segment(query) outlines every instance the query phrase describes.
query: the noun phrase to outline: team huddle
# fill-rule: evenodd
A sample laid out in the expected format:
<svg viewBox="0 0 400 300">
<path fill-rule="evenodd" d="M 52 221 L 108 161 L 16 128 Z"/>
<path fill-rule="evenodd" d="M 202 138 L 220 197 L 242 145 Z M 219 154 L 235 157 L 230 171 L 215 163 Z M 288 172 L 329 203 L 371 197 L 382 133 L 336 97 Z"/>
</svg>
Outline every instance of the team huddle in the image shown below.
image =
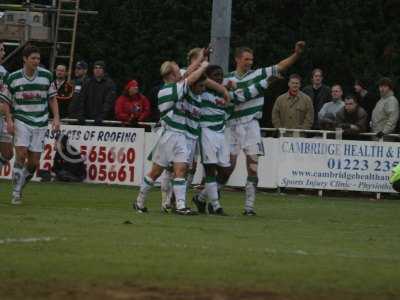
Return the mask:
<svg viewBox="0 0 400 300">
<path fill-rule="evenodd" d="M 0 110 L 1 114 L 0 119 L 0 169 L 13 157 L 13 147 L 15 150 L 15 162 L 13 170 L 13 187 L 11 203 L 17 205 L 22 203 L 22 191 L 25 186 L 33 176 L 40 161 L 40 157 L 44 147 L 44 141 L 49 119 L 49 105 L 53 114 L 53 130 L 59 130 L 60 124 L 57 101 L 55 97 L 57 93 L 55 86 L 54 86 L 51 72 L 43 68 L 39 67 L 40 61 L 40 52 L 38 48 L 34 46 L 29 46 L 25 47 L 22 54 L 24 63 L 24 67 L 19 70 L 9 74 L 1 64 L 1 60 L 5 54 L 4 45 L 0 41 Z"/>
<path fill-rule="evenodd" d="M 305 43 L 301 41 L 296 43 L 294 53 L 287 58 L 272 66 L 252 70 L 253 60 L 253 50 L 245 47 L 238 48 L 235 53 L 236 70 L 224 76 L 222 67 L 208 63 L 209 49 L 194 48 L 189 52 L 187 69 L 182 69 L 173 61 L 166 61 L 161 65 L 160 73 L 164 83 L 158 93 L 158 105 L 160 112 L 159 138 L 149 157 L 153 163 L 151 169 L 143 179 L 137 199 L 133 203 L 134 209 L 141 213 L 147 212 L 146 197 L 154 182 L 164 173 L 161 183 L 162 197 L 162 211 L 167 212 L 172 210 L 181 215 L 190 215 L 202 213 L 225 215 L 221 204 L 220 191 L 234 170 L 238 156 L 242 150 L 246 157 L 247 177 L 245 196 L 244 215 L 251 216 L 255 215 L 254 205 L 258 180 L 258 159 L 264 152 L 258 120 L 262 117 L 264 101 L 263 93 L 272 77 L 284 71 L 297 61 L 304 49 Z M 32 177 L 39 164 L 49 119 L 49 106 L 53 114 L 52 130 L 59 130 L 60 121 L 56 96 L 57 92 L 53 82 L 51 72 L 39 66 L 40 62 L 40 53 L 37 47 L 27 45 L 22 54 L 24 63 L 23 68 L 10 74 L 1 65 L 1 60 L 4 55 L 4 46 L 0 42 L 0 169 L 12 158 L 15 149 L 15 162 L 13 170 L 13 179 L 12 204 L 20 204 L 22 200 L 22 190 Z M 205 185 L 203 190 L 192 198 L 198 212 L 190 209 L 187 202 L 187 190 L 193 178 L 198 152 L 205 172 Z"/>
<path fill-rule="evenodd" d="M 158 92 L 158 105 L 160 112 L 160 121 L 159 138 L 149 158 L 153 161 L 151 169 L 144 178 L 137 197 L 132 206 L 137 212 L 144 213 L 148 211 L 145 204 L 147 195 L 156 180 L 165 172 L 161 182 L 162 198 L 162 211 L 170 212 L 173 198 L 175 213 L 182 215 L 188 215 L 208 213 L 218 215 L 225 215 L 220 199 L 221 189 L 228 180 L 235 167 L 238 156 L 242 150 L 245 154 L 248 175 L 245 190 L 245 202 L 243 214 L 249 216 L 256 215 L 254 207 L 258 178 L 258 159 L 264 152 L 258 120 L 262 117 L 264 101 L 263 92 L 268 86 L 269 79 L 284 71 L 297 61 L 304 49 L 305 43 L 301 41 L 296 43 L 294 51 L 292 55 L 273 66 L 252 70 L 253 60 L 253 50 L 245 47 L 238 48 L 235 53 L 236 70 L 224 76 L 222 68 L 216 65 L 210 65 L 208 61 L 208 49 L 194 48 L 188 54 L 188 69 L 182 69 L 173 61 L 166 61 L 161 65 L 160 73 L 164 83 Z M 205 188 L 192 199 L 198 211 L 191 210 L 187 204 L 187 189 L 191 182 L 195 168 L 197 151 L 199 151 L 205 174 Z"/>
</svg>

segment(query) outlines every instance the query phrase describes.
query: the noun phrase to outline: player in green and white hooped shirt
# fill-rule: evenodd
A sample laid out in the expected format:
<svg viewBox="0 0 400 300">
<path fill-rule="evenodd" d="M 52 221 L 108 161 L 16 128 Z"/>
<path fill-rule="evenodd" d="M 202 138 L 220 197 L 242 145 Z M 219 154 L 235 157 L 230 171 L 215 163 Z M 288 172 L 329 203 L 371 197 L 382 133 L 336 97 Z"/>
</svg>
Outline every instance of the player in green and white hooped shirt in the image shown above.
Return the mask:
<svg viewBox="0 0 400 300">
<path fill-rule="evenodd" d="M 13 128 L 9 128 L 8 124 L 12 123 L 12 118 L 8 104 L 4 101 L 2 104 L 2 112 L 0 115 L 0 170 L 13 156 L 12 136 L 9 131 Z M 7 70 L 2 66 L 2 61 L 5 54 L 5 50 L 4 43 L 0 40 L 0 94 L 5 85 L 5 81 L 8 74 Z"/>
<path fill-rule="evenodd" d="M 38 48 L 34 46 L 26 46 L 22 53 L 24 63 L 23 68 L 10 74 L 7 78 L 5 92 L 0 94 L 0 98 L 8 103 L 13 109 L 13 113 L 14 123 L 7 126 L 14 127 L 14 143 L 16 156 L 13 174 L 14 186 L 12 196 L 12 204 L 21 204 L 21 192 L 26 183 L 32 178 L 37 167 L 39 166 L 41 153 L 44 146 L 44 139 L 48 123 L 48 105 L 52 109 L 53 117 L 52 129 L 58 131 L 60 127 L 59 115 L 57 101 L 55 96 L 57 92 L 52 82 L 52 77 L 51 72 L 43 68 L 39 67 L 40 61 L 40 52 Z"/>
<path fill-rule="evenodd" d="M 230 137 L 231 167 L 231 173 L 234 170 L 239 152 L 244 151 L 246 158 L 247 171 L 248 175 L 246 185 L 246 194 L 244 215 L 252 216 L 255 215 L 254 206 L 257 183 L 258 183 L 258 156 L 263 155 L 263 148 L 258 121 L 262 116 L 262 112 L 264 101 L 262 95 L 258 95 L 244 103 L 236 104 L 231 117 L 227 125 Z M 306 43 L 302 41 L 296 43 L 294 53 L 287 58 L 281 61 L 275 66 L 253 70 L 251 69 L 254 61 L 253 51 L 249 48 L 243 47 L 236 49 L 235 56 L 236 70 L 228 74 L 225 78 L 224 83 L 233 82 L 238 89 L 244 89 L 249 86 L 278 74 L 288 68 L 297 61 L 303 51 Z"/>
<path fill-rule="evenodd" d="M 198 69 L 190 74 L 186 79 L 182 80 L 179 67 L 175 62 L 167 61 L 162 64 L 160 72 L 164 82 L 158 94 L 161 120 L 164 130 L 157 143 L 153 151 L 152 163 L 152 167 L 143 180 L 138 197 L 133 204 L 135 210 L 141 213 L 147 212 L 145 205 L 146 197 L 153 184 L 166 168 L 172 163 L 174 172 L 173 189 L 177 205 L 177 214 L 189 215 L 194 213 L 186 207 L 186 178 L 188 166 L 190 158 L 190 154 L 198 135 L 198 123 L 201 99 L 196 94 L 201 93 L 205 83 L 206 78 L 200 79 L 209 63 L 204 61 Z M 189 143 L 192 149 L 189 149 Z"/>
<path fill-rule="evenodd" d="M 166 168 L 163 175 L 160 183 L 162 199 L 161 208 L 161 212 L 169 212 L 171 208 L 171 202 L 173 195 L 172 189 L 173 173 L 172 166 L 167 168 Z M 187 60 L 188 68 L 180 68 L 180 74 L 183 79 L 190 75 L 193 71 L 197 70 L 204 59 L 204 49 L 200 48 L 194 48 L 188 51 Z M 195 157 L 191 166 L 190 165 L 187 174 L 187 185 L 189 188 L 193 180 L 194 174 L 196 170 L 197 165 L 197 161 L 196 157 Z"/>
<path fill-rule="evenodd" d="M 231 104 L 224 101 L 223 96 L 213 90 L 207 89 L 201 96 L 202 100 L 201 121 L 200 120 L 201 132 L 199 143 L 202 163 L 205 171 L 205 187 L 201 192 L 194 196 L 192 200 L 200 213 L 206 213 L 206 199 L 209 199 L 208 208 L 209 214 L 225 215 L 223 208 L 221 206 L 219 196 L 220 196 L 219 189 L 226 182 L 229 177 L 229 146 L 226 142 L 224 131 L 226 120 L 229 115 L 229 106 Z M 223 71 L 221 67 L 216 65 L 210 65 L 206 71 L 208 78 L 221 85 L 223 81 Z"/>
</svg>

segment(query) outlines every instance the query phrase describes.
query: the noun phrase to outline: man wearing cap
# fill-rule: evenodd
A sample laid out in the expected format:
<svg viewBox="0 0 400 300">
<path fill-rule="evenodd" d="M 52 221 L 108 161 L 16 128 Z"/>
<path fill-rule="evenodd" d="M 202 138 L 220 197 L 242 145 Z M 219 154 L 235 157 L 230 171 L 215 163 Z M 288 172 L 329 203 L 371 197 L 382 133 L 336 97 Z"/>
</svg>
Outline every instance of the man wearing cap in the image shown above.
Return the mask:
<svg viewBox="0 0 400 300">
<path fill-rule="evenodd" d="M 81 91 L 82 87 L 89 79 L 87 75 L 88 68 L 88 64 L 84 61 L 78 61 L 75 66 L 75 68 L 74 73 L 75 77 L 73 81 L 74 89 L 73 97 L 70 104 L 68 108 L 68 116 L 71 118 L 77 118 L 79 113 L 79 95 Z"/>
<path fill-rule="evenodd" d="M 139 93 L 139 86 L 137 80 L 130 80 L 124 88 L 123 94 L 117 99 L 115 107 L 115 115 L 117 120 L 122 122 L 126 125 L 130 125 L 134 124 L 138 122 L 143 122 L 148 121 L 151 114 L 150 102 L 147 97 Z"/>
<path fill-rule="evenodd" d="M 375 140 L 379 140 L 386 135 L 394 132 L 396 128 L 399 117 L 399 104 L 397 99 L 394 95 L 393 91 L 394 87 L 392 82 L 390 78 L 383 77 L 379 82 L 379 90 L 381 98 L 377 103 L 372 113 L 371 122 L 371 126 L 372 132 L 376 134 L 374 138 Z M 389 141 L 394 139 L 386 137 L 383 139 Z"/>
<path fill-rule="evenodd" d="M 81 122 L 86 119 L 91 119 L 95 120 L 95 124 L 100 125 L 103 120 L 109 120 L 113 119 L 114 113 L 114 105 L 116 98 L 116 87 L 112 79 L 107 76 L 105 72 L 105 61 L 96 61 L 93 68 L 93 77 L 88 80 L 88 82 L 83 85 L 79 97 L 79 108 L 78 117 Z"/>
</svg>

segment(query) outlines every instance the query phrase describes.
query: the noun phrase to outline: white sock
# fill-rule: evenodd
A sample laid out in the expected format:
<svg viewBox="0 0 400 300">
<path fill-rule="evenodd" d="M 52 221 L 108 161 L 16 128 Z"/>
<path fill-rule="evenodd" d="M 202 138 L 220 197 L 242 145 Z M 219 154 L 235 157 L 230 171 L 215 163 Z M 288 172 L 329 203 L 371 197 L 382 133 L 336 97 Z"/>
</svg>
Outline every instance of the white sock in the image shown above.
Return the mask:
<svg viewBox="0 0 400 300">
<path fill-rule="evenodd" d="M 185 179 L 183 178 L 175 178 L 173 181 L 173 190 L 175 195 L 176 203 L 176 208 L 178 209 L 182 209 L 186 208 L 186 192 L 187 184 Z"/>
<path fill-rule="evenodd" d="M 246 187 L 245 188 L 246 193 L 245 210 L 253 210 L 254 208 L 255 199 L 256 193 L 256 189 L 258 181 L 258 178 L 249 176 L 247 179 Z"/>
<path fill-rule="evenodd" d="M 211 204 L 213 207 L 214 211 L 221 207 L 218 197 L 218 185 L 215 177 L 206 177 L 205 190 L 206 188 L 208 199 L 210 200 Z"/>
<path fill-rule="evenodd" d="M 140 189 L 140 191 L 137 198 L 136 203 L 139 208 L 143 208 L 145 207 L 145 203 L 146 197 L 149 191 L 152 187 L 154 182 L 150 177 L 146 176 L 143 179 Z"/>
<path fill-rule="evenodd" d="M 13 185 L 14 183 L 13 192 L 20 194 L 22 192 L 21 191 L 25 183 L 25 181 L 24 168 L 18 164 L 16 164 L 14 165 L 13 174 Z"/>
<path fill-rule="evenodd" d="M 166 170 L 165 169 L 164 175 L 161 181 L 161 187 L 162 205 L 165 206 L 169 206 L 171 205 L 172 187 L 172 175 L 173 175 L 170 171 Z"/>
</svg>

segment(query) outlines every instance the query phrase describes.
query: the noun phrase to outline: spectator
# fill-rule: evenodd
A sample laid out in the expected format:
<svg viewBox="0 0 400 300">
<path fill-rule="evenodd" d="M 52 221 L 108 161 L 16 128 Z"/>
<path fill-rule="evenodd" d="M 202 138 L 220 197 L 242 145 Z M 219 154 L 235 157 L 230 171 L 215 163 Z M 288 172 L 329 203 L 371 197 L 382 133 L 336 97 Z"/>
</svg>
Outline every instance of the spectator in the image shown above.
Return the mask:
<svg viewBox="0 0 400 300">
<path fill-rule="evenodd" d="M 68 136 L 62 135 L 57 142 L 56 152 L 55 156 L 52 170 L 56 175 L 56 180 L 70 182 L 79 182 L 83 181 L 86 177 L 86 168 L 84 162 L 84 158 L 82 158 L 78 150 L 72 146 L 68 142 Z"/>
<path fill-rule="evenodd" d="M 289 88 L 288 92 L 278 97 L 274 105 L 272 113 L 272 123 L 275 128 L 300 129 L 310 129 L 312 126 L 314 118 L 314 111 L 312 101 L 310 97 L 304 93 L 300 91 L 301 83 L 301 76 L 294 74 L 290 76 L 288 84 Z M 286 136 L 293 136 L 293 134 L 291 133 Z"/>
<path fill-rule="evenodd" d="M 319 128 L 326 130 L 334 130 L 336 123 L 336 115 L 338 111 L 344 107 L 343 98 L 342 100 L 343 95 L 343 91 L 340 85 L 337 84 L 331 87 L 331 94 L 332 100 L 324 104 L 322 108 L 318 114 Z"/>
<path fill-rule="evenodd" d="M 65 118 L 68 113 L 68 107 L 71 101 L 73 93 L 73 88 L 72 84 L 67 81 L 67 67 L 62 64 L 58 64 L 55 70 L 55 75 L 54 84 L 57 91 L 57 96 L 56 96 L 59 108 L 60 118 Z"/>
<path fill-rule="evenodd" d="M 345 99 L 345 103 L 343 108 L 339 110 L 336 116 L 336 127 L 339 127 L 343 129 L 343 134 L 344 138 L 358 139 L 357 136 L 360 133 L 367 131 L 367 125 L 368 115 L 366 111 L 359 105 L 357 97 L 352 95 L 348 95 Z"/>
<path fill-rule="evenodd" d="M 72 99 L 70 104 L 68 108 L 69 116 L 69 117 L 73 118 L 77 118 L 78 117 L 79 109 L 79 95 L 81 91 L 83 85 L 88 81 L 87 72 L 88 68 L 88 64 L 84 61 L 78 61 L 76 64 L 74 72 L 75 77 L 73 81 L 74 89 L 74 91 Z"/>
<path fill-rule="evenodd" d="M 379 90 L 381 98 L 377 103 L 372 113 L 371 122 L 371 126 L 372 132 L 376 134 L 375 140 L 378 140 L 387 134 L 393 133 L 396 127 L 399 117 L 399 105 L 398 101 L 394 95 L 393 90 L 394 86 L 390 78 L 382 78 L 379 82 Z M 387 137 L 383 140 L 387 140 L 389 141 L 394 139 Z"/>
<path fill-rule="evenodd" d="M 357 96 L 360 101 L 359 104 L 366 112 L 368 116 L 367 120 L 368 122 L 368 129 L 371 118 L 372 112 L 376 104 L 377 100 L 377 96 L 373 93 L 370 91 L 368 91 L 368 85 L 366 81 L 365 80 L 357 79 L 354 84 L 354 89 Z"/>
<path fill-rule="evenodd" d="M 319 129 L 318 118 L 318 112 L 320 111 L 324 104 L 331 100 L 331 92 L 329 87 L 323 84 L 323 73 L 321 69 L 316 68 L 312 72 L 311 83 L 313 84 L 306 86 L 302 91 L 309 96 L 312 100 L 313 105 L 314 109 L 314 120 L 312 129 Z"/>
<path fill-rule="evenodd" d="M 105 65 L 104 61 L 96 61 L 93 70 L 93 77 L 88 80 L 82 87 L 79 97 L 79 105 L 80 107 L 78 115 L 82 123 L 84 119 L 94 119 L 96 125 L 101 125 L 103 120 L 112 120 L 113 118 L 114 107 L 116 98 L 116 88 L 114 82 L 105 74 Z"/>
<path fill-rule="evenodd" d="M 127 83 L 124 89 L 123 94 L 117 99 L 115 107 L 115 113 L 116 119 L 122 122 L 126 125 L 130 125 L 137 124 L 137 122 L 143 122 L 148 121 L 151 115 L 150 102 L 147 97 L 139 93 L 139 86 L 136 80 L 132 80 Z"/>
</svg>

